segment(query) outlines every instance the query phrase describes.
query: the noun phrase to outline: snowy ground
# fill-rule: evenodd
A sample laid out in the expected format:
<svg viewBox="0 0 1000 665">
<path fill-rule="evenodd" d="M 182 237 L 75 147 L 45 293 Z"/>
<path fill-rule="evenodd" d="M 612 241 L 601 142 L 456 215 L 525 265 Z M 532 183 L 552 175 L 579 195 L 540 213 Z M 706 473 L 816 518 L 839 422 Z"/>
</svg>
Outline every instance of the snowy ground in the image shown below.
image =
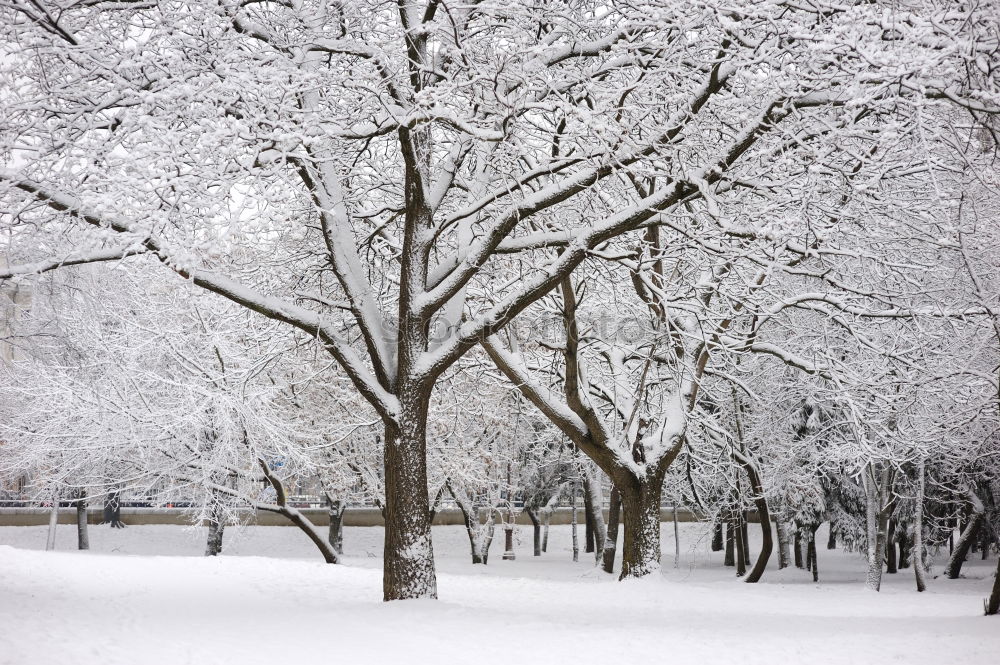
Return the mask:
<svg viewBox="0 0 1000 665">
<path fill-rule="evenodd" d="M 644 658 L 646 663 L 885 663 L 904 660 L 910 663 L 995 662 L 1000 646 L 1000 617 L 982 617 L 982 599 L 989 593 L 995 561 L 969 561 L 962 580 L 933 579 L 928 593 L 916 594 L 910 569 L 887 577 L 880 595 L 863 589 L 864 562 L 858 555 L 820 549 L 820 585 L 799 569 L 769 570 L 760 585 L 743 585 L 708 547 L 704 524 L 681 524 L 682 558 L 674 569 L 672 525 L 664 524 L 664 573 L 655 579 L 622 584 L 594 569 L 586 555 L 577 563 L 571 562 L 569 526 L 553 527 L 548 554 L 532 558 L 529 529 L 521 528 L 516 561 L 501 561 L 502 533 L 494 543 L 489 566 L 471 566 L 464 531 L 459 527 L 434 527 L 441 601 L 380 602 L 381 528 L 346 529 L 347 565 L 326 566 L 297 528 L 265 527 L 228 530 L 223 557 L 203 558 L 204 531 L 171 526 L 91 527 L 91 552 L 76 552 L 73 527 L 60 527 L 57 552 L 43 552 L 45 527 L 0 527 L 0 664 L 167 665 L 257 664 L 504 663 L 613 663 Z"/>
</svg>

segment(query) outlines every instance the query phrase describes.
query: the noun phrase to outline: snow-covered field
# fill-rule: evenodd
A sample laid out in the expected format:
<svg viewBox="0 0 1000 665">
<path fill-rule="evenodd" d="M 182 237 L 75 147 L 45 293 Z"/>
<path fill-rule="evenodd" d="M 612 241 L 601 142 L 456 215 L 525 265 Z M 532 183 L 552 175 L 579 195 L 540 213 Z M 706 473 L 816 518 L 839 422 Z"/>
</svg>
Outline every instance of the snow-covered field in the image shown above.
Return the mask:
<svg viewBox="0 0 1000 665">
<path fill-rule="evenodd" d="M 441 601 L 380 602 L 381 528 L 346 529 L 347 565 L 325 565 L 302 534 L 292 527 L 255 527 L 228 531 L 223 557 L 203 558 L 204 530 L 169 526 L 91 527 L 91 552 L 76 552 L 73 527 L 60 527 L 56 552 L 44 552 L 45 527 L 0 527 L 0 663 L 21 665 L 88 664 L 114 665 L 253 664 L 506 663 L 614 663 L 642 659 L 647 663 L 912 663 L 994 662 L 1000 652 L 1000 617 L 982 617 L 982 599 L 989 593 L 995 561 L 971 560 L 961 580 L 933 579 L 928 593 L 916 594 L 910 569 L 886 577 L 880 595 L 863 589 L 864 564 L 859 555 L 819 549 L 820 585 L 801 569 L 770 570 L 759 585 L 741 584 L 708 547 L 704 524 L 681 525 L 682 558 L 674 569 L 672 525 L 664 524 L 664 573 L 654 579 L 622 584 L 596 570 L 587 555 L 571 562 L 569 527 L 553 527 L 549 551 L 540 558 L 531 557 L 530 530 L 521 528 L 516 561 L 502 561 L 502 533 L 493 544 L 489 566 L 471 566 L 464 531 L 458 527 L 434 527 Z"/>
</svg>

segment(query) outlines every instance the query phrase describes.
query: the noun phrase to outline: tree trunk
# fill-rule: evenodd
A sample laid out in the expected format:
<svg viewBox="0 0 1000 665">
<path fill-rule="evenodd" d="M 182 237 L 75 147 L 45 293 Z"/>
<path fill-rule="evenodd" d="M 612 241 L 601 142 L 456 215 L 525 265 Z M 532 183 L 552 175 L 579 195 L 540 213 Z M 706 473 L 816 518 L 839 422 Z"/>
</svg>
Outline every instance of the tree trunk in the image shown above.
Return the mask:
<svg viewBox="0 0 1000 665">
<path fill-rule="evenodd" d="M 572 546 L 572 553 L 573 561 L 577 563 L 579 556 L 579 549 L 577 527 L 577 487 L 574 482 L 571 498 L 571 524 Z"/>
<path fill-rule="evenodd" d="M 218 556 L 222 551 L 224 529 L 225 525 L 223 520 L 214 517 L 210 520 L 205 556 Z"/>
<path fill-rule="evenodd" d="M 808 558 L 810 562 L 810 568 L 814 582 L 818 582 L 818 566 L 816 542 L 815 534 L 820 525 L 818 524 L 812 526 L 809 536 L 808 551 Z"/>
<path fill-rule="evenodd" d="M 765 570 L 773 549 L 772 531 L 770 514 L 759 473 L 754 465 L 748 460 L 741 460 L 741 464 L 748 476 L 756 507 L 762 532 L 762 547 L 755 564 L 745 581 L 749 583 L 755 583 L 759 581 Z"/>
<path fill-rule="evenodd" d="M 997 615 L 1000 611 L 1000 557 L 998 555 L 997 568 L 991 594 L 986 602 L 985 613 L 987 615 Z"/>
<path fill-rule="evenodd" d="M 595 538 L 594 517 L 592 507 L 586 489 L 586 482 L 584 485 L 584 522 L 585 528 L 584 541 L 585 545 L 584 550 L 585 553 L 595 553 L 596 549 L 595 542 Z"/>
<path fill-rule="evenodd" d="M 621 499 L 619 491 L 613 486 L 611 491 L 609 507 L 609 517 L 606 537 L 604 546 L 602 567 L 605 572 L 610 574 L 613 573 L 614 562 L 616 557 L 617 541 L 618 537 L 621 512 Z"/>
<path fill-rule="evenodd" d="M 525 511 L 531 521 L 533 528 L 533 556 L 541 556 L 542 551 L 541 528 L 541 524 L 536 511 L 530 508 L 526 508 Z"/>
<path fill-rule="evenodd" d="M 343 523 L 347 505 L 345 501 L 332 499 L 327 493 L 328 512 L 329 520 L 328 537 L 327 539 L 330 546 L 338 555 L 343 555 Z"/>
<path fill-rule="evenodd" d="M 738 577 L 743 577 L 746 573 L 746 565 L 747 547 L 745 539 L 746 532 L 742 523 L 743 511 L 735 511 L 737 522 L 734 527 L 736 555 L 736 573 Z"/>
<path fill-rule="evenodd" d="M 750 557 L 748 531 L 748 516 L 747 511 L 741 511 L 740 516 L 740 527 L 741 531 L 740 536 L 744 546 L 743 550 L 744 554 L 743 562 L 745 571 L 745 567 L 750 565 Z"/>
<path fill-rule="evenodd" d="M 86 490 L 80 488 L 76 504 L 77 531 L 78 535 L 78 550 L 89 550 L 89 538 L 87 516 L 87 499 Z"/>
<path fill-rule="evenodd" d="M 383 593 L 384 601 L 437 597 L 437 589 L 430 524 L 426 458 L 426 422 L 429 393 L 429 387 L 403 386 L 398 393 L 399 401 L 399 426 L 387 424 L 384 458 L 385 496 L 386 500 L 384 554 Z"/>
<path fill-rule="evenodd" d="M 543 533 L 541 549 L 543 553 L 547 551 L 547 547 L 549 536 L 549 530 L 552 512 L 553 512 L 551 508 L 547 507 L 542 510 Z"/>
<path fill-rule="evenodd" d="M 895 574 L 898 572 L 897 563 L 897 552 L 895 540 L 895 533 L 896 525 L 895 520 L 889 520 L 886 536 L 886 574 Z"/>
<path fill-rule="evenodd" d="M 503 560 L 516 560 L 516 554 L 514 550 L 513 537 L 513 522 L 509 520 L 508 524 L 504 524 L 505 546 L 504 552 L 502 556 Z"/>
<path fill-rule="evenodd" d="M 735 528 L 732 519 L 732 515 L 728 513 L 726 521 L 726 539 L 724 561 L 724 566 L 735 566 Z"/>
<path fill-rule="evenodd" d="M 909 530 L 906 524 L 897 524 L 896 535 L 898 546 L 898 570 L 908 569 L 911 564 L 912 543 L 909 534 Z"/>
<path fill-rule="evenodd" d="M 984 513 L 978 512 L 973 515 L 962 532 L 952 554 L 944 571 L 945 576 L 950 579 L 955 579 L 959 578 L 963 564 L 973 543 L 977 537 L 984 518 Z"/>
<path fill-rule="evenodd" d="M 711 545 L 711 551 L 716 552 L 724 550 L 724 539 L 723 526 L 720 521 L 716 521 L 713 525 L 713 535 Z"/>
<path fill-rule="evenodd" d="M 789 548 L 790 546 L 787 522 L 779 517 L 776 521 L 776 527 L 778 546 L 779 569 L 783 569 L 789 567 Z"/>
<path fill-rule="evenodd" d="M 275 491 L 277 499 L 277 505 L 259 503 L 255 504 L 258 509 L 281 514 L 302 530 L 320 551 L 325 561 L 329 564 L 339 564 L 339 555 L 321 535 L 318 529 L 297 509 L 287 505 L 287 497 L 285 489 L 281 481 L 271 470 L 267 463 L 262 459 L 258 458 L 258 463 L 263 472 L 265 478 Z"/>
<path fill-rule="evenodd" d="M 924 493 L 924 482 L 925 464 L 922 459 L 917 466 L 918 484 L 914 511 L 913 566 L 917 591 L 922 592 L 926 590 L 926 573 L 924 565 L 923 513 Z"/>
<path fill-rule="evenodd" d="M 679 567 L 680 551 L 679 535 L 678 514 L 676 503 L 674 500 L 673 510 L 672 511 L 675 548 L 674 566 L 675 568 Z"/>
<path fill-rule="evenodd" d="M 835 524 L 831 520 L 830 524 L 826 549 L 829 550 L 835 550 L 837 546 L 837 532 Z"/>
<path fill-rule="evenodd" d="M 796 523 L 794 532 L 793 543 L 794 565 L 798 568 L 804 568 L 802 553 L 801 531 Z"/>
<path fill-rule="evenodd" d="M 113 528 L 124 528 L 125 526 L 121 519 L 121 495 L 120 491 L 116 490 L 109 493 L 105 498 L 103 523 L 109 524 Z"/>
<path fill-rule="evenodd" d="M 888 526 L 891 509 L 889 497 L 894 474 L 889 468 L 884 468 L 880 475 L 881 479 L 876 487 L 872 474 L 864 474 L 865 481 L 868 570 L 866 581 L 867 588 L 876 591 L 880 589 L 885 558 Z"/>
<path fill-rule="evenodd" d="M 594 477 L 587 468 L 583 475 L 583 485 L 585 505 L 587 512 L 586 516 L 592 536 L 593 549 L 588 549 L 587 551 L 595 554 L 595 563 L 600 563 L 603 555 L 603 545 L 607 536 L 607 532 L 603 517 L 603 497 L 599 477 Z"/>
<path fill-rule="evenodd" d="M 58 521 L 59 501 L 58 496 L 54 494 L 52 498 L 52 503 L 51 507 L 47 534 L 46 551 L 54 550 L 56 539 L 56 530 Z"/>
<path fill-rule="evenodd" d="M 660 524 L 659 517 L 663 478 L 662 474 L 653 473 L 641 479 L 633 477 L 614 479 L 620 493 L 624 515 L 624 534 L 621 579 L 642 577 L 657 572 L 660 567 Z"/>
</svg>

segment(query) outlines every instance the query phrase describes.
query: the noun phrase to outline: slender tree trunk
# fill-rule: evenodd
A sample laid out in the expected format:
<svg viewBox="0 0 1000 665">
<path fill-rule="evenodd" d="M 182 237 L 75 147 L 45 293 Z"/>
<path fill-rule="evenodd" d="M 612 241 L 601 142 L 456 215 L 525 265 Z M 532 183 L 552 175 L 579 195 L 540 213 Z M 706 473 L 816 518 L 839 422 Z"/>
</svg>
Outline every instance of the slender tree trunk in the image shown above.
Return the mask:
<svg viewBox="0 0 1000 665">
<path fill-rule="evenodd" d="M 603 554 L 603 569 L 606 573 L 613 574 L 614 562 L 616 557 L 617 543 L 621 511 L 621 498 L 616 486 L 611 489 L 609 508 L 609 516 L 608 525 Z"/>
<path fill-rule="evenodd" d="M 541 556 L 542 550 L 541 528 L 541 524 L 536 511 L 531 508 L 526 508 L 525 511 L 531 521 L 533 529 L 533 556 Z"/>
<path fill-rule="evenodd" d="M 56 534 L 56 530 L 58 521 L 59 503 L 59 499 L 58 495 L 53 494 L 47 534 L 46 551 L 55 550 Z"/>
<path fill-rule="evenodd" d="M 595 554 L 595 563 L 600 563 L 603 555 L 603 545 L 607 536 L 606 526 L 603 517 L 603 496 L 600 484 L 600 479 L 592 474 L 589 469 L 585 469 L 583 475 L 583 483 L 585 506 L 587 510 L 587 519 L 592 535 L 594 548 L 586 550 Z"/>
<path fill-rule="evenodd" d="M 801 531 L 797 523 L 796 525 L 793 538 L 794 562 L 795 567 L 800 568 L 805 568 L 802 554 L 802 546 Z"/>
<path fill-rule="evenodd" d="M 754 502 L 758 515 L 762 533 L 762 547 L 755 564 L 745 581 L 749 583 L 755 583 L 759 581 L 765 570 L 773 549 L 773 543 L 770 513 L 759 473 L 754 465 L 748 459 L 740 462 L 749 479 Z"/>
<path fill-rule="evenodd" d="M 584 552 L 593 554 L 596 550 L 595 541 L 594 517 L 591 504 L 587 495 L 585 483 L 584 496 L 584 523 L 585 527 L 584 542 L 585 543 Z"/>
<path fill-rule="evenodd" d="M 676 501 L 673 501 L 673 511 L 672 511 L 675 548 L 674 567 L 679 568 L 680 550 L 678 516 L 678 509 L 677 511 Z"/>
<path fill-rule="evenodd" d="M 925 464 L 922 459 L 917 466 L 918 481 L 917 494 L 915 501 L 914 520 L 913 566 L 917 591 L 922 592 L 926 590 L 926 573 L 924 563 L 923 513 L 925 473 Z"/>
<path fill-rule="evenodd" d="M 513 518 L 509 514 L 508 518 L 508 522 L 503 525 L 505 538 L 505 549 L 502 556 L 503 560 L 516 560 L 516 554 L 514 550 L 513 535 L 514 529 Z"/>
<path fill-rule="evenodd" d="M 426 421 L 430 386 L 404 386 L 398 392 L 399 404 L 398 427 L 392 424 L 387 426 L 384 453 L 385 494 L 386 498 L 383 588 L 383 596 L 385 601 L 421 598 L 437 598 L 437 588 L 432 546 L 426 462 Z"/>
<path fill-rule="evenodd" d="M 549 529 L 553 508 L 547 507 L 542 510 L 543 533 L 542 536 L 542 544 L 541 548 L 543 553 L 547 552 L 547 548 L 549 537 Z"/>
<path fill-rule="evenodd" d="M 985 615 L 997 615 L 1000 611 L 1000 556 L 998 556 L 997 567 L 991 594 L 985 604 Z"/>
<path fill-rule="evenodd" d="M 574 482 L 571 497 L 571 523 L 572 545 L 572 553 L 573 561 L 577 562 L 579 558 L 579 549 L 577 529 L 577 486 Z"/>
<path fill-rule="evenodd" d="M 837 546 L 837 529 L 835 523 L 831 521 L 829 526 L 829 530 L 827 543 L 826 550 L 835 550 Z"/>
<path fill-rule="evenodd" d="M 810 568 L 814 582 L 818 582 L 818 565 L 816 541 L 815 535 L 820 524 L 812 525 L 809 535 L 808 552 L 808 557 L 810 561 Z"/>
<path fill-rule="evenodd" d="M 78 550 L 89 550 L 89 537 L 87 515 L 87 499 L 86 490 L 81 488 L 79 491 L 76 503 L 77 532 L 78 536 Z"/>
<path fill-rule="evenodd" d="M 789 567 L 789 550 L 790 546 L 788 528 L 787 522 L 779 517 L 776 521 L 776 527 L 778 546 L 779 569 L 783 569 Z"/>
<path fill-rule="evenodd" d="M 726 526 L 726 539 L 724 561 L 724 566 L 735 566 L 735 527 L 733 522 L 732 513 L 727 513 Z"/>
<path fill-rule="evenodd" d="M 663 477 L 663 473 L 653 473 L 641 479 L 633 477 L 615 479 L 615 483 L 620 492 L 624 517 L 624 535 L 621 579 L 642 577 L 657 572 L 660 567 L 660 523 L 659 519 Z"/>
<path fill-rule="evenodd" d="M 870 589 L 876 591 L 880 589 L 885 558 L 888 526 L 891 509 L 889 499 L 892 481 L 894 474 L 889 468 L 884 468 L 880 474 L 881 478 L 877 486 L 872 478 L 873 474 L 865 474 L 866 504 L 868 571 L 865 585 Z"/>
<path fill-rule="evenodd" d="M 895 533 L 896 525 L 895 520 L 890 519 L 888 524 L 886 536 L 886 574 L 895 574 L 898 572 L 897 563 L 897 552 L 895 540 Z"/>
<path fill-rule="evenodd" d="M 741 511 L 740 516 L 740 526 L 741 532 L 740 536 L 744 545 L 743 551 L 744 555 L 743 563 L 745 567 L 750 565 L 749 537 L 748 536 L 748 515 L 747 511 Z"/>
<path fill-rule="evenodd" d="M 263 472 L 265 478 L 276 492 L 276 505 L 259 503 L 255 506 L 261 510 L 278 513 L 284 516 L 306 534 L 307 536 L 320 551 L 327 564 L 339 564 L 339 555 L 322 536 L 314 524 L 310 521 L 297 509 L 287 505 L 287 494 L 281 481 L 271 470 L 267 463 L 262 459 L 258 459 L 258 463 Z"/>
<path fill-rule="evenodd" d="M 329 518 L 328 537 L 327 539 L 330 546 L 338 555 L 343 555 L 343 529 L 344 517 L 347 505 L 346 502 L 339 499 L 335 500 L 327 493 L 328 514 Z"/>
</svg>

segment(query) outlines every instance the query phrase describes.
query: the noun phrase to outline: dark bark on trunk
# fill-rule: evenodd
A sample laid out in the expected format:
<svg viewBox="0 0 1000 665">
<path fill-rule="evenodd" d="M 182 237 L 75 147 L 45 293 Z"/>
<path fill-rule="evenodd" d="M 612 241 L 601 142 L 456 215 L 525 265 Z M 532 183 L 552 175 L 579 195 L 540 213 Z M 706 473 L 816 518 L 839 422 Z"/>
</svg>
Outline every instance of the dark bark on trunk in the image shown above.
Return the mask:
<svg viewBox="0 0 1000 665">
<path fill-rule="evenodd" d="M 76 512 L 78 540 L 78 550 L 89 550 L 89 538 L 87 518 L 87 499 L 86 490 L 80 489 L 76 503 Z"/>
<path fill-rule="evenodd" d="M 504 526 L 505 542 L 505 549 L 502 556 L 503 560 L 516 560 L 516 555 L 514 551 L 513 538 L 513 521 L 512 521 Z"/>
<path fill-rule="evenodd" d="M 740 516 L 740 526 L 741 532 L 740 536 L 744 546 L 743 549 L 744 554 L 743 559 L 744 568 L 750 565 L 749 538 L 748 537 L 748 515 L 746 511 L 741 511 Z"/>
<path fill-rule="evenodd" d="M 815 534 L 819 525 L 815 525 L 812 530 L 809 536 L 808 553 L 808 557 L 810 561 L 810 569 L 812 573 L 813 582 L 818 582 L 818 568 L 817 551 Z"/>
<path fill-rule="evenodd" d="M 575 483 L 574 482 L 571 498 L 571 525 L 572 547 L 572 560 L 577 563 L 579 556 L 578 532 L 577 525 L 577 497 L 578 491 Z"/>
<path fill-rule="evenodd" d="M 595 553 L 595 546 L 596 530 L 594 524 L 594 516 L 592 508 L 587 484 L 584 482 L 584 510 L 585 532 L 584 541 L 585 539 L 585 553 Z"/>
<path fill-rule="evenodd" d="M 724 546 L 723 526 L 721 522 L 716 521 L 713 526 L 713 536 L 711 546 L 711 551 L 716 552 L 723 550 Z"/>
<path fill-rule="evenodd" d="M 728 515 L 726 522 L 726 539 L 724 561 L 724 566 L 735 566 L 735 530 L 731 515 Z"/>
<path fill-rule="evenodd" d="M 543 522 L 543 527 L 542 544 L 541 548 L 543 553 L 547 552 L 547 548 L 549 535 L 549 530 L 552 511 L 547 508 L 543 510 L 542 520 Z"/>
<path fill-rule="evenodd" d="M 105 499 L 104 510 L 103 523 L 108 524 L 113 528 L 124 528 L 125 526 L 121 519 L 121 500 L 120 491 L 114 491 L 109 493 Z"/>
<path fill-rule="evenodd" d="M 960 575 L 962 566 L 971 547 L 977 536 L 982 524 L 984 517 L 983 513 L 977 513 L 971 519 L 962 533 L 945 569 L 944 573 L 947 578 L 952 579 L 957 579 Z"/>
<path fill-rule="evenodd" d="M 541 527 L 541 523 L 535 510 L 526 507 L 525 511 L 531 521 L 533 529 L 533 556 L 541 556 L 542 550 Z"/>
<path fill-rule="evenodd" d="M 908 530 L 905 525 L 897 525 L 896 531 L 898 546 L 898 569 L 903 570 L 909 568 L 911 563 L 911 558 L 912 544 L 908 534 Z"/>
<path fill-rule="evenodd" d="M 621 497 L 616 487 L 612 487 L 609 506 L 609 517 L 607 529 L 607 534 L 604 546 L 602 563 L 602 567 L 605 572 L 610 574 L 613 573 L 614 563 L 616 557 L 617 543 L 621 513 Z"/>
<path fill-rule="evenodd" d="M 438 597 L 431 536 L 426 459 L 426 419 L 430 387 L 403 386 L 398 392 L 400 407 L 399 426 L 387 425 L 384 458 L 385 494 L 386 499 L 385 522 L 383 593 L 384 601 Z"/>
<path fill-rule="evenodd" d="M 620 493 L 624 515 L 624 534 L 621 579 L 642 577 L 658 571 L 660 566 L 660 524 L 659 517 L 663 477 L 662 472 L 639 480 L 633 477 L 613 479 Z"/>
<path fill-rule="evenodd" d="M 742 522 L 742 511 L 736 512 L 737 518 L 737 523 L 734 529 L 735 534 L 736 562 L 736 573 L 738 577 L 743 577 L 746 573 L 747 546 L 745 539 L 746 531 Z"/>
<path fill-rule="evenodd" d="M 759 473 L 753 464 L 747 461 L 741 463 L 748 476 L 754 497 L 754 501 L 757 511 L 762 532 L 762 546 L 755 565 L 746 579 L 746 583 L 755 583 L 759 581 L 765 570 L 773 549 L 772 531 L 770 514 Z"/>
<path fill-rule="evenodd" d="M 1000 556 L 998 556 L 996 573 L 991 594 L 986 602 L 985 611 L 985 615 L 997 615 L 1000 611 Z"/>
<path fill-rule="evenodd" d="M 339 564 L 339 555 L 321 535 L 317 528 L 297 509 L 287 505 L 287 496 L 283 485 L 264 460 L 258 458 L 258 463 L 263 471 L 265 478 L 276 492 L 276 505 L 256 504 L 259 509 L 281 514 L 303 531 L 320 551 L 327 564 Z"/>
<path fill-rule="evenodd" d="M 221 554 L 224 534 L 224 523 L 220 521 L 216 522 L 214 517 L 209 523 L 209 529 L 207 539 L 205 556 L 216 556 Z"/>
<path fill-rule="evenodd" d="M 793 539 L 793 547 L 794 565 L 798 568 L 804 568 L 802 553 L 801 532 L 797 524 L 796 527 Z"/>
<path fill-rule="evenodd" d="M 339 555 L 343 555 L 343 525 L 347 504 L 341 500 L 335 500 L 327 495 L 329 521 L 328 536 L 327 540 L 332 549 Z"/>
<path fill-rule="evenodd" d="M 832 550 L 836 549 L 837 545 L 837 532 L 835 524 L 832 521 L 830 524 L 828 537 L 826 549 L 828 550 Z"/>
</svg>

